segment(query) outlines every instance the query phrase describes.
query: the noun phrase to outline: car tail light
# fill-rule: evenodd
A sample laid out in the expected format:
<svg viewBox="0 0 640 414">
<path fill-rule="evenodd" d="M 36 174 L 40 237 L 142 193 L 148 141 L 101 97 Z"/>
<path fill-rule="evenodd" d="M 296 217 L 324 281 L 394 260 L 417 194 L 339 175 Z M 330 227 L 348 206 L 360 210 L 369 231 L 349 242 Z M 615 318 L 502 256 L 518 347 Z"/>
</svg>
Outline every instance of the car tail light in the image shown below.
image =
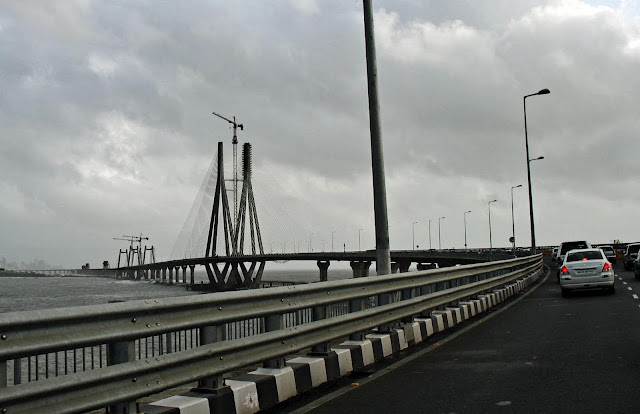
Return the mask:
<svg viewBox="0 0 640 414">
<path fill-rule="evenodd" d="M 611 270 L 611 267 L 610 263 L 606 262 L 603 267 L 602 271 L 607 271 Z"/>
<path fill-rule="evenodd" d="M 568 274 L 569 272 L 567 268 L 565 267 L 567 266 L 563 266 L 561 269 L 561 273 L 564 274 Z"/>
</svg>

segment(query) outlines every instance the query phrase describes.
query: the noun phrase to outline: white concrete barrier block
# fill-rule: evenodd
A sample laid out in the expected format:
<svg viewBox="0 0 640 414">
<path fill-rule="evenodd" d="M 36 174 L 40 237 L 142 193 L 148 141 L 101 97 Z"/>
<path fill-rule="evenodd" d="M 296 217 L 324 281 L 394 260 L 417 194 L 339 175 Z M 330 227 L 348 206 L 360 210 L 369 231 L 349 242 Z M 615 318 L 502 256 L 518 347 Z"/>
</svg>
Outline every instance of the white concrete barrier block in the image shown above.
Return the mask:
<svg viewBox="0 0 640 414">
<path fill-rule="evenodd" d="M 276 383 L 278 394 L 278 400 L 281 402 L 295 396 L 297 392 L 295 382 L 295 377 L 291 366 L 278 369 L 272 368 L 258 368 L 257 370 L 250 372 L 251 374 L 266 375 L 270 375 L 274 376 Z M 326 369 L 325 371 L 325 377 L 326 375 Z M 325 381 L 326 383 L 326 376 Z"/>
<path fill-rule="evenodd" d="M 403 328 L 405 335 L 405 340 L 408 342 L 420 343 L 423 339 L 422 337 L 422 333 L 420 329 L 420 324 L 416 322 L 412 322 L 410 323 L 404 324 Z"/>
<path fill-rule="evenodd" d="M 416 322 L 425 324 L 427 335 L 427 337 L 433 335 L 434 333 L 434 329 L 433 322 L 431 318 L 413 318 Z M 427 338 L 422 338 L 425 339 Z"/>
<path fill-rule="evenodd" d="M 463 303 L 461 302 L 459 303 L 463 320 L 465 320 L 469 319 L 470 315 L 470 305 L 467 303 Z"/>
<path fill-rule="evenodd" d="M 210 414 L 209 405 L 209 401 L 205 398 L 200 398 L 187 396 L 175 395 L 149 404 L 152 405 L 166 407 L 178 408 L 181 414 Z"/>
<path fill-rule="evenodd" d="M 228 380 L 225 380 L 225 384 L 230 387 L 234 395 L 236 414 L 251 414 L 256 413 L 260 410 L 257 389 L 255 382 Z"/>
<path fill-rule="evenodd" d="M 371 364 L 375 362 L 372 344 L 370 340 L 358 341 L 348 340 L 343 342 L 344 345 L 358 345 L 361 347 L 363 358 L 363 364 L 366 366 Z"/>
<path fill-rule="evenodd" d="M 366 335 L 366 339 L 376 338 L 381 340 L 383 355 L 385 358 L 393 353 L 393 349 L 391 341 L 391 338 L 389 334 L 370 334 Z"/>
<path fill-rule="evenodd" d="M 315 387 L 327 382 L 326 367 L 324 358 L 306 357 L 298 357 L 287 361 L 287 364 L 292 363 L 298 363 L 307 364 L 310 370 L 312 386 Z"/>
<path fill-rule="evenodd" d="M 353 371 L 353 366 L 351 356 L 351 351 L 348 349 L 330 349 L 337 354 L 338 358 L 340 373 L 341 376 L 345 376 L 349 374 Z"/>
<path fill-rule="evenodd" d="M 400 350 L 404 350 L 404 349 L 408 348 L 408 344 L 405 335 L 405 331 L 402 329 L 398 329 L 394 330 L 398 333 L 398 338 L 399 342 Z"/>
<path fill-rule="evenodd" d="M 477 311 L 475 303 L 472 302 L 474 301 L 468 301 L 466 302 L 459 302 L 462 304 L 469 307 L 468 308 L 469 316 L 471 317 L 476 315 Z"/>
<path fill-rule="evenodd" d="M 462 313 L 460 308 L 458 307 L 447 307 L 446 309 L 452 312 L 455 318 L 455 322 L 456 324 L 461 322 L 463 319 Z"/>
<path fill-rule="evenodd" d="M 443 317 L 441 314 L 433 314 L 432 313 L 431 318 L 435 332 L 440 332 L 444 330 L 445 328 Z"/>
</svg>

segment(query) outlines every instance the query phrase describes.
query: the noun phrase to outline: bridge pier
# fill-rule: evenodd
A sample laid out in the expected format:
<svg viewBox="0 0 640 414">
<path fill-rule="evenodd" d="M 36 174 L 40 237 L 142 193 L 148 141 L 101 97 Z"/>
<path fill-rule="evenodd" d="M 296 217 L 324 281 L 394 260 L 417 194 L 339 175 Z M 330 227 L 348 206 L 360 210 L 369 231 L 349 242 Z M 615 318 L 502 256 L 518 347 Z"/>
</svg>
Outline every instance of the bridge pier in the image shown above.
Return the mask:
<svg viewBox="0 0 640 414">
<path fill-rule="evenodd" d="M 353 272 L 353 278 L 364 277 L 366 277 L 370 274 L 368 274 L 371 263 L 370 261 L 351 261 L 350 264 L 351 267 Z"/>
<path fill-rule="evenodd" d="M 182 267 L 182 283 L 185 284 L 186 284 L 187 279 L 186 272 L 187 267 L 188 266 L 184 265 Z"/>
<path fill-rule="evenodd" d="M 195 265 L 191 265 L 189 266 L 190 270 L 190 284 L 192 287 L 195 283 L 194 274 Z"/>
<path fill-rule="evenodd" d="M 162 283 L 165 283 L 166 279 L 166 274 L 167 268 L 163 267 L 161 273 L 162 271 L 162 280 L 161 278 Z"/>
<path fill-rule="evenodd" d="M 319 279 L 321 282 L 326 281 L 328 281 L 328 269 L 330 265 L 330 261 L 322 261 L 318 260 L 317 263 L 320 273 L 320 279 Z"/>
<path fill-rule="evenodd" d="M 399 267 L 399 263 L 397 262 L 392 262 L 391 265 L 391 273 L 398 273 Z"/>
<path fill-rule="evenodd" d="M 408 272 L 410 267 L 412 263 L 411 261 L 406 261 L 402 260 L 404 261 L 398 261 L 400 274 L 401 273 L 405 273 Z"/>
<path fill-rule="evenodd" d="M 173 284 L 173 273 L 174 269 L 173 267 L 169 267 L 168 282 L 169 284 Z"/>
</svg>

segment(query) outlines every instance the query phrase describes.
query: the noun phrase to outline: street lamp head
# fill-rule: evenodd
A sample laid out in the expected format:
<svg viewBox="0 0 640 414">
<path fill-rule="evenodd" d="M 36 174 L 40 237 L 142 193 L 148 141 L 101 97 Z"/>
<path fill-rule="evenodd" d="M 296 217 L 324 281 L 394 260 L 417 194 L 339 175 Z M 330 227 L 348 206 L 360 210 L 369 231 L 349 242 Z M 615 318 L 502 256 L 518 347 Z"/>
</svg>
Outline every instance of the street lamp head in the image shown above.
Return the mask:
<svg viewBox="0 0 640 414">
<path fill-rule="evenodd" d="M 544 156 L 539 156 L 541 157 L 538 157 L 534 159 L 530 159 L 529 162 L 539 160 L 543 160 L 544 158 Z"/>
<path fill-rule="evenodd" d="M 465 213 L 471 213 L 470 209 L 469 211 L 465 211 Z"/>
<path fill-rule="evenodd" d="M 495 202 L 497 202 L 497 199 L 495 199 L 493 200 L 488 202 L 488 204 Z"/>
<path fill-rule="evenodd" d="M 445 219 L 447 217 L 442 216 L 444 217 L 440 217 L 440 219 Z"/>
<path fill-rule="evenodd" d="M 511 187 L 513 188 L 511 189 L 516 188 L 522 187 L 522 184 L 519 185 Z"/>
<path fill-rule="evenodd" d="M 550 90 L 545 88 L 545 89 L 540 90 L 537 94 L 540 95 L 549 94 L 550 92 Z"/>
</svg>

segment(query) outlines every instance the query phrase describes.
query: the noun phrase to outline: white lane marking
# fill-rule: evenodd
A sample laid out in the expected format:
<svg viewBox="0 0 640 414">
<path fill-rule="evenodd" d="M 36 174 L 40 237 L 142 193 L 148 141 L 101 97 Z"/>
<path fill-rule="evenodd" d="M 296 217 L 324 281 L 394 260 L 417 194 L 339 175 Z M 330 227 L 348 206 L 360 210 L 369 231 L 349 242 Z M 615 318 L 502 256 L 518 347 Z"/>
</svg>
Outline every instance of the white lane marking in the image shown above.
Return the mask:
<svg viewBox="0 0 640 414">
<path fill-rule="evenodd" d="M 625 285 L 627 285 L 627 282 L 623 282 L 625 281 L 621 282 Z"/>
<path fill-rule="evenodd" d="M 635 299 L 639 299 L 638 295 L 637 294 L 633 294 L 632 297 Z"/>
<path fill-rule="evenodd" d="M 628 291 L 629 289 L 631 292 L 632 288 L 633 287 L 628 287 Z"/>
</svg>

